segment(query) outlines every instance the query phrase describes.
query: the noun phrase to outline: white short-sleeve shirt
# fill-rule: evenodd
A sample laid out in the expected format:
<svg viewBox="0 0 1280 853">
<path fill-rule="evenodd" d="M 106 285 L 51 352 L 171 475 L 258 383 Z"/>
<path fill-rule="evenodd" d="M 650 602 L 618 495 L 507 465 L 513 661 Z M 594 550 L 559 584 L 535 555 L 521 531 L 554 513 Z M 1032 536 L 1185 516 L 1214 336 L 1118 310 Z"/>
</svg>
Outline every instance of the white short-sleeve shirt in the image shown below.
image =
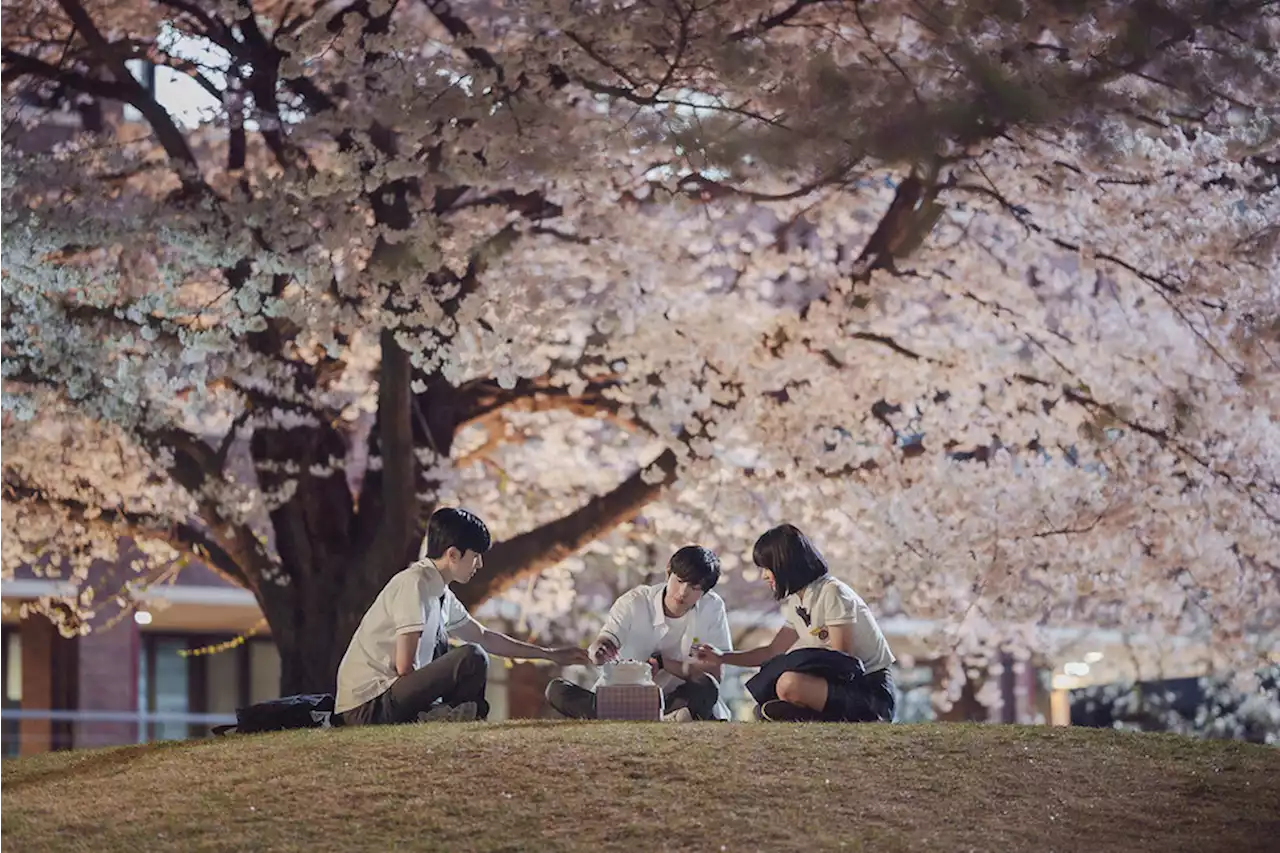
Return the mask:
<svg viewBox="0 0 1280 853">
<path fill-rule="evenodd" d="M 341 662 L 338 672 L 335 711 L 341 713 L 351 710 L 383 694 L 398 678 L 395 665 L 395 642 L 399 635 L 421 631 L 424 636 L 435 637 L 441 623 L 442 611 L 440 597 L 447 589 L 443 578 L 431 562 L 423 560 L 416 563 L 393 576 L 364 615 Z"/>
<path fill-rule="evenodd" d="M 896 661 L 876 620 L 864 600 L 845 583 L 828 574 L 782 600 L 781 607 L 788 624 L 799 636 L 791 650 L 806 648 L 831 648 L 829 627 L 839 625 L 853 625 L 853 655 L 861 660 L 868 673 L 884 670 Z"/>
</svg>

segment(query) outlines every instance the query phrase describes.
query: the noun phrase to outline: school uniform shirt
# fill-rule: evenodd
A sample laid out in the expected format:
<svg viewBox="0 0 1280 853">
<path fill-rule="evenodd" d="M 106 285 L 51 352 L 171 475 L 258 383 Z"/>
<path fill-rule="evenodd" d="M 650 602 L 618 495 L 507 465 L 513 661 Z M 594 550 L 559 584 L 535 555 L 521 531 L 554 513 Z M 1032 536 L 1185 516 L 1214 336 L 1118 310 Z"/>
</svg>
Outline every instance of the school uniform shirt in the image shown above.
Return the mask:
<svg viewBox="0 0 1280 853">
<path fill-rule="evenodd" d="M 393 576 L 364 615 L 343 657 L 338 671 L 335 713 L 347 712 L 381 695 L 399 678 L 395 666 L 395 639 L 402 634 L 422 632 L 424 638 L 436 638 L 441 630 L 442 614 L 441 595 L 448 599 L 446 582 L 430 560 L 421 560 Z"/>
<path fill-rule="evenodd" d="M 622 595 L 612 606 L 600 635 L 612 639 L 619 649 L 618 659 L 646 661 L 657 651 L 668 661 L 691 659 L 691 647 L 695 642 L 712 645 L 724 652 L 733 649 L 725 605 L 722 598 L 713 591 L 705 593 L 682 618 L 668 618 L 662 606 L 666 585 L 665 581 L 660 584 L 639 586 Z M 664 669 L 655 676 L 655 682 L 667 695 L 685 681 Z M 728 719 L 728 709 L 723 702 L 717 702 L 715 714 L 719 718 Z M 598 640 L 588 650 L 593 655 L 598 646 Z"/>
<path fill-rule="evenodd" d="M 864 600 L 845 583 L 827 573 L 796 593 L 783 598 L 781 608 L 789 626 L 797 632 L 798 638 L 790 649 L 817 648 L 831 649 L 830 627 L 851 624 L 853 636 L 852 654 L 861 660 L 868 674 L 886 669 L 896 661 L 875 618 Z"/>
</svg>

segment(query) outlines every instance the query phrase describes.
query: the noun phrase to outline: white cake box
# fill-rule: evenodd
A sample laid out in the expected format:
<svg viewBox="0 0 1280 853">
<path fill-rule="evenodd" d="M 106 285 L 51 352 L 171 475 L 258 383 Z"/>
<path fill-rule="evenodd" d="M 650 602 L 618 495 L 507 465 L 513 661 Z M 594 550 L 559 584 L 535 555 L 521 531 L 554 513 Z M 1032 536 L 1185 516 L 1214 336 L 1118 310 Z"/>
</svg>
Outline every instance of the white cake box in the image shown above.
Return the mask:
<svg viewBox="0 0 1280 853">
<path fill-rule="evenodd" d="M 664 698 L 661 688 L 653 682 L 649 663 L 631 660 L 618 662 L 606 667 L 596 687 L 597 718 L 603 720 L 661 721 L 664 710 Z"/>
</svg>

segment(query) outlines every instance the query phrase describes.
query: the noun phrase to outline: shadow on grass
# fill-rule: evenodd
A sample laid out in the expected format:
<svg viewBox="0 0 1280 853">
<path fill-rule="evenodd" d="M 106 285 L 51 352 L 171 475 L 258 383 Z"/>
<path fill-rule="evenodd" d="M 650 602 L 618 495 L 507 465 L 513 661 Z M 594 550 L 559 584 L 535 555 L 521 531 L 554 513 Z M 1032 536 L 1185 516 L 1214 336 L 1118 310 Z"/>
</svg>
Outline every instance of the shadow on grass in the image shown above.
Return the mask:
<svg viewBox="0 0 1280 853">
<path fill-rule="evenodd" d="M 135 745 L 98 753 L 73 763 L 36 772 L 20 775 L 15 779 L 0 782 L 0 794 L 12 793 L 16 790 L 61 777 L 86 774 L 94 775 L 98 772 L 131 765 L 145 754 L 156 752 L 153 744 L 140 743 Z"/>
<path fill-rule="evenodd" d="M 10 772 L 4 786 L 6 791 L 18 791 L 60 778 L 112 775 L 123 770 L 141 759 L 210 746 L 217 742 L 211 739 L 196 739 L 181 741 L 164 741 L 131 745 L 123 747 L 68 753 L 76 758 L 70 762 L 44 770 L 21 774 L 15 779 Z"/>
</svg>

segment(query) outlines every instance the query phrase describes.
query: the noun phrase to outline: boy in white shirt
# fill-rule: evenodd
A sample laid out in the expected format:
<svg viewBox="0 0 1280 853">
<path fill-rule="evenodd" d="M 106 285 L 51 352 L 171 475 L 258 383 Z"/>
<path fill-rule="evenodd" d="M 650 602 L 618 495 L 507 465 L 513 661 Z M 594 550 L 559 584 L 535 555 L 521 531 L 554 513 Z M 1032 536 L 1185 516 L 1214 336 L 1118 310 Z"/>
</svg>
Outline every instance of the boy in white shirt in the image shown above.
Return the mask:
<svg viewBox="0 0 1280 853">
<path fill-rule="evenodd" d="M 438 719 L 459 720 L 484 719 L 490 710 L 484 698 L 488 665 L 487 652 L 502 656 L 550 660 L 563 666 L 587 663 L 587 651 L 576 647 L 546 648 L 528 644 L 483 627 L 467 611 L 448 588 L 449 582 L 467 583 L 483 563 L 482 556 L 491 546 L 490 533 L 481 519 L 464 509 L 441 508 L 432 515 L 417 561 L 391 578 L 362 619 L 339 666 L 335 710 L 344 725 L 399 723 Z M 448 650 L 449 634 L 463 641 L 462 646 Z"/>
<path fill-rule="evenodd" d="M 728 719 L 728 711 L 719 698 L 721 667 L 718 662 L 697 662 L 690 657 L 694 643 L 705 642 L 727 649 L 732 644 L 724 601 L 712 591 L 720 576 L 720 561 L 713 552 L 700 546 L 687 546 L 678 550 L 668 562 L 666 582 L 650 586 L 637 586 L 620 597 L 611 608 L 603 628 L 588 651 L 593 663 L 602 664 L 615 660 L 649 660 L 654 669 L 655 683 L 663 689 L 669 721 Z M 596 718 L 595 692 L 558 678 L 549 683 L 546 694 L 549 705 L 565 716 L 580 719 Z"/>
<path fill-rule="evenodd" d="M 727 653 L 704 643 L 693 650 L 698 661 L 762 668 L 746 685 L 760 704 L 756 715 L 764 720 L 793 721 L 819 720 L 853 722 L 893 721 L 896 701 L 890 667 L 896 660 L 866 602 L 845 583 L 833 577 L 819 551 L 799 529 L 785 523 L 768 531 L 757 540 L 752 556 L 778 601 L 787 622 L 766 647 Z"/>
</svg>

